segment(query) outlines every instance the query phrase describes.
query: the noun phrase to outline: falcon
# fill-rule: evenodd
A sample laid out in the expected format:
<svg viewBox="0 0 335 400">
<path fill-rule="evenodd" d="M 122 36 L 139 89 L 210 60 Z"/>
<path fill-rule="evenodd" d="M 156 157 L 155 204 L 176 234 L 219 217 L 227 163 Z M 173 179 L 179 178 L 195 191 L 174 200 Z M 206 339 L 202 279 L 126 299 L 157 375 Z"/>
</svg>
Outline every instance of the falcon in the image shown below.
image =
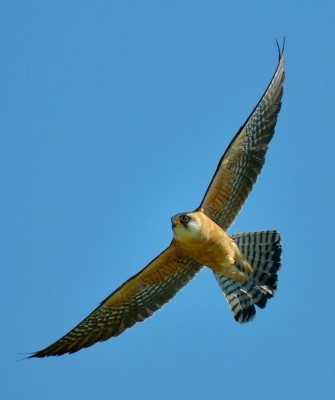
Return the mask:
<svg viewBox="0 0 335 400">
<path fill-rule="evenodd" d="M 169 301 L 205 266 L 211 269 L 226 299 L 236 321 L 242 323 L 250 321 L 254 318 L 256 311 L 255 307 L 264 308 L 268 299 L 273 297 L 277 289 L 278 271 L 281 265 L 281 252 L 280 235 L 276 230 L 228 235 L 226 232 L 235 219 L 252 188 L 264 164 L 269 143 L 273 137 L 278 114 L 280 110 L 283 91 L 284 71 L 284 51 L 279 49 L 279 61 L 275 72 L 268 86 L 260 100 L 246 121 L 238 131 L 220 160 L 213 177 L 198 208 L 192 212 L 183 212 L 171 217 L 173 236 L 171 244 L 141 271 L 129 279 L 104 300 L 98 307 L 73 329 L 51 345 L 33 354 L 29 358 L 35 357 L 58 356 L 68 353 L 73 353 L 97 343 L 119 335 L 136 323 L 145 320 Z"/>
</svg>

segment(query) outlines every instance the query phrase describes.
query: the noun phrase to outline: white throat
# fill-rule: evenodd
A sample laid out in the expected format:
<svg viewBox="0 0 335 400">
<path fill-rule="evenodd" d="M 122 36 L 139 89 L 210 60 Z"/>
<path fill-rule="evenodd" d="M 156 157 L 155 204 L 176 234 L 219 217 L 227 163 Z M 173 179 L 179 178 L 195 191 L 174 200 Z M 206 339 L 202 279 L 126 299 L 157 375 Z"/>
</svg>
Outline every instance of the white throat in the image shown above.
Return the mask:
<svg viewBox="0 0 335 400">
<path fill-rule="evenodd" d="M 200 229 L 199 222 L 195 220 L 192 220 L 188 222 L 186 226 L 179 224 L 178 225 L 174 227 L 173 231 L 174 237 L 177 241 L 183 241 L 194 240 L 198 238 L 200 238 Z"/>
</svg>

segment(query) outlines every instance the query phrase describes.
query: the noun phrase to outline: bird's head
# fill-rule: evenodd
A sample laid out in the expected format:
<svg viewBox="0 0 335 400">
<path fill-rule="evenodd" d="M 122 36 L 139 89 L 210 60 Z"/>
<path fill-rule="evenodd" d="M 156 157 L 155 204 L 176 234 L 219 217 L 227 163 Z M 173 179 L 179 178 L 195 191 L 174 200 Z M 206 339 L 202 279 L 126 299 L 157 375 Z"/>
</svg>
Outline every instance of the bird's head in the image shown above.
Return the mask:
<svg viewBox="0 0 335 400">
<path fill-rule="evenodd" d="M 196 212 L 191 212 L 187 213 L 180 213 L 175 215 L 171 218 L 173 234 L 175 239 L 180 241 L 189 239 L 193 239 L 199 235 L 201 228 L 201 221 L 198 217 Z"/>
</svg>

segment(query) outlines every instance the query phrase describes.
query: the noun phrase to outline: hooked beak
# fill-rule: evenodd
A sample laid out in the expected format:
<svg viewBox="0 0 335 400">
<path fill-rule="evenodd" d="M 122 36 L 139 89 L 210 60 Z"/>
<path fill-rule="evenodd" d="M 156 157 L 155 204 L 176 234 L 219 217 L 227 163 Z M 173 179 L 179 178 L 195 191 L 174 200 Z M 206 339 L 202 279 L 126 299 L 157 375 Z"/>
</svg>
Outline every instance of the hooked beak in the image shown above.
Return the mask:
<svg viewBox="0 0 335 400">
<path fill-rule="evenodd" d="M 172 229 L 174 229 L 175 228 L 177 224 L 177 219 L 176 221 L 175 217 L 171 217 Z"/>
</svg>

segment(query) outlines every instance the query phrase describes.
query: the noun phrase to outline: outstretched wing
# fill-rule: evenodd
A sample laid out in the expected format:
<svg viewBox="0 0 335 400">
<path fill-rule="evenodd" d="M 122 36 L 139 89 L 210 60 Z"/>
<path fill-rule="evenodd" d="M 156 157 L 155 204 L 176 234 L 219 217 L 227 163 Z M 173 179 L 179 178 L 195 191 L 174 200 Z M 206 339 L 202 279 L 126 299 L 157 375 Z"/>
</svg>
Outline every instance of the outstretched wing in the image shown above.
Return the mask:
<svg viewBox="0 0 335 400">
<path fill-rule="evenodd" d="M 180 249 L 172 244 L 140 272 L 132 277 L 110 295 L 87 317 L 73 329 L 57 341 L 46 348 L 33 354 L 30 358 L 34 357 L 57 356 L 67 353 L 73 353 L 90 346 L 100 341 L 105 341 L 111 337 L 120 335 L 124 330 L 149 317 L 171 299 L 184 286 L 192 279 L 202 266 L 185 255 Z"/>
<path fill-rule="evenodd" d="M 277 117 L 281 107 L 281 100 L 283 92 L 284 70 L 284 54 L 280 52 L 278 65 L 274 75 L 268 87 L 257 105 L 245 123 L 240 129 L 228 147 L 220 161 L 216 171 L 202 201 L 198 209 L 202 208 L 205 214 L 215 221 L 222 229 L 227 230 L 233 222 L 243 205 L 255 182 L 264 164 L 266 151 L 274 133 Z"/>
</svg>

